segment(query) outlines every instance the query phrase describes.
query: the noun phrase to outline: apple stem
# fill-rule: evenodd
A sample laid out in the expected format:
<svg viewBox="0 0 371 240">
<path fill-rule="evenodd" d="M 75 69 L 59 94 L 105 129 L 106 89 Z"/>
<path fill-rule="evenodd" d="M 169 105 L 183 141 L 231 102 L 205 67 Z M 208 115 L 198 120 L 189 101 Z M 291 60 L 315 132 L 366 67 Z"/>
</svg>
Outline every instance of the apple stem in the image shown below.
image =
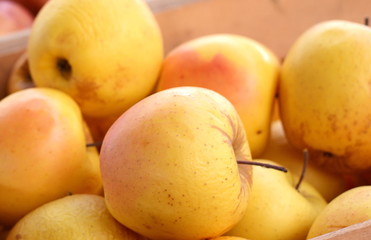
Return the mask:
<svg viewBox="0 0 371 240">
<path fill-rule="evenodd" d="M 297 189 L 295 190 L 299 190 L 299 188 L 304 178 L 306 171 L 308 163 L 309 157 L 309 153 L 307 149 L 304 149 L 303 152 L 303 166 L 301 174 L 299 179 L 297 183 L 295 188 Z"/>
<path fill-rule="evenodd" d="M 283 172 L 287 172 L 288 170 L 284 167 L 270 164 L 266 163 L 257 162 L 253 161 L 245 161 L 237 160 L 238 165 L 239 164 L 243 164 L 259 166 L 272 169 L 278 170 Z"/>
<path fill-rule="evenodd" d="M 369 18 L 367 17 L 365 17 L 364 22 L 365 25 L 368 26 L 369 26 Z"/>
<path fill-rule="evenodd" d="M 102 142 L 94 142 L 92 143 L 88 143 L 87 142 L 86 147 L 100 147 L 102 144 Z"/>
</svg>

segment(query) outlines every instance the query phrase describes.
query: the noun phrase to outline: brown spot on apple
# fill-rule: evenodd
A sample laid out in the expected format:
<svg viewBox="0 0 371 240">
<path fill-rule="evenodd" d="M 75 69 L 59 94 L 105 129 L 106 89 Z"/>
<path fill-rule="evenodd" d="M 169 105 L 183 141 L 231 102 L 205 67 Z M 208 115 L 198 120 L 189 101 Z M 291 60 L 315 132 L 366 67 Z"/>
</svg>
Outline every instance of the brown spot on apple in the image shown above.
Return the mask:
<svg viewBox="0 0 371 240">
<path fill-rule="evenodd" d="M 327 120 L 328 120 L 332 131 L 335 132 L 336 132 L 338 128 L 337 117 L 335 114 L 330 114 L 327 116 Z"/>
<path fill-rule="evenodd" d="M 99 88 L 99 84 L 98 86 L 97 82 L 92 79 L 88 79 L 87 78 L 77 81 L 76 86 L 78 94 L 75 98 L 77 102 L 83 102 L 87 100 L 93 99 L 94 100 L 100 100 L 100 99 L 97 95 L 97 91 Z"/>
</svg>

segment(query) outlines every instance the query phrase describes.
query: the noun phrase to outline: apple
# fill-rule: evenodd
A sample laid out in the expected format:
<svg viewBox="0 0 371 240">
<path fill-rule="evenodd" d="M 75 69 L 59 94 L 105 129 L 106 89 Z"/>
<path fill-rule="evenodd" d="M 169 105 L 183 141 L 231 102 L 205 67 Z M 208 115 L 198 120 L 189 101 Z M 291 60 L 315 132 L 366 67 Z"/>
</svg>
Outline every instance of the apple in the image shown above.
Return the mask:
<svg viewBox="0 0 371 240">
<path fill-rule="evenodd" d="M 341 229 L 357 223 L 360 223 L 365 221 L 371 219 L 371 186 L 367 185 L 363 186 L 360 186 L 350 189 L 345 192 L 341 194 L 330 202 L 328 204 L 318 216 L 313 223 L 308 234 L 307 239 L 311 238 Z"/>
<path fill-rule="evenodd" d="M 303 150 L 296 149 L 288 142 L 281 122 L 279 119 L 272 122 L 271 127 L 271 133 L 269 142 L 265 151 L 262 155 L 261 158 L 274 161 L 281 165 L 285 166 L 291 173 L 297 176 L 300 176 L 304 166 L 304 157 Z M 319 166 L 312 160 L 309 154 L 309 159 L 305 173 L 304 179 L 318 190 L 325 199 L 329 201 L 350 188 L 355 186 L 360 183 L 355 176 L 352 177 L 330 171 Z"/>
<path fill-rule="evenodd" d="M 15 92 L 25 89 L 33 87 L 35 87 L 29 68 L 28 61 L 27 52 L 22 52 L 14 64 L 11 70 L 10 75 L 7 82 L 7 89 L 6 94 L 8 95 Z"/>
<path fill-rule="evenodd" d="M 251 183 L 251 166 L 246 166 L 243 170 L 238 166 L 237 161 L 251 160 L 251 155 L 242 122 L 234 107 L 226 98 L 214 91 L 205 88 L 193 87 L 178 87 L 154 93 L 140 101 L 120 116 L 113 124 L 105 136 L 101 149 L 100 156 L 103 185 L 107 207 L 113 216 L 124 225 L 138 233 L 151 239 L 184 239 L 202 239 L 220 236 L 240 220 L 246 209 Z"/>
<path fill-rule="evenodd" d="M 279 104 L 280 114 L 288 141 L 294 146 L 299 149 L 307 148 L 313 160 L 323 167 L 332 171 L 345 172 L 356 172 L 371 168 L 371 143 L 370 138 L 371 134 L 370 121 L 371 112 L 370 103 L 371 93 L 370 89 L 371 69 L 368 65 L 371 61 L 371 27 L 357 23 L 343 20 L 332 20 L 318 23 L 302 33 L 289 50 L 284 60 L 280 79 L 279 96 Z"/>
<path fill-rule="evenodd" d="M 89 132 L 83 120 L 80 109 L 74 100 L 66 94 L 58 90 L 43 88 L 30 88 L 9 95 L 0 101 L 0 130 L 1 134 L 0 143 L 0 225 L 11 226 L 27 213 L 47 202 L 72 193 L 87 193 L 102 194 L 102 184 L 99 166 L 99 156 L 97 150 L 92 147 L 85 147 L 90 141 Z"/>
<path fill-rule="evenodd" d="M 92 1 L 86 0 L 54 0 L 46 3 L 38 14 L 32 28 L 27 48 L 30 71 L 36 86 L 55 88 L 68 94 L 78 103 L 84 116 L 95 118 L 114 116 L 121 114 L 138 101 L 152 93 L 157 80 L 163 59 L 163 41 L 160 29 L 153 14 L 144 0 L 117 0 L 113 1 L 99 0 Z"/>
<path fill-rule="evenodd" d="M 277 87 L 280 65 L 278 58 L 269 48 L 254 40 L 244 36 L 228 34 L 215 34 L 204 36 L 185 42 L 168 53 L 164 60 L 157 88 L 157 91 L 180 86 L 195 86 L 207 88 L 215 91 L 227 98 L 234 106 L 242 119 L 250 147 L 253 158 L 258 157 L 264 150 L 268 141 L 271 121 Z"/>
<path fill-rule="evenodd" d="M 78 239 L 95 239 L 106 240 L 110 239 L 121 240 L 146 240 L 145 238 L 130 230 L 116 221 L 111 215 L 105 205 L 104 197 L 91 194 L 75 194 L 54 200 L 41 206 L 29 213 L 17 222 L 10 231 L 8 236 L 8 240 L 32 239 L 51 239 L 55 240 Z"/>
<path fill-rule="evenodd" d="M 31 11 L 33 14 L 34 15 L 36 16 L 42 7 L 46 4 L 48 0 L 12 0 L 19 3 L 20 4 L 21 4 Z"/>
<path fill-rule="evenodd" d="M 249 239 L 270 240 L 296 240 L 305 238 L 314 220 L 327 204 L 326 200 L 322 196 L 315 188 L 304 180 L 300 183 L 299 190 L 295 188 L 298 180 L 290 171 L 286 173 L 272 169 L 265 168 L 258 166 L 253 166 L 253 184 L 244 217 L 229 231 L 225 235 L 244 237 Z M 256 159 L 257 162 L 268 163 L 275 165 L 279 165 L 278 163 L 270 160 Z"/>
<path fill-rule="evenodd" d="M 24 29 L 29 28 L 32 26 L 34 18 L 32 14 L 24 7 L 23 6 L 12 1 L 11 1 L 4 0 L 0 1 L 0 36 L 4 35 Z"/>
</svg>

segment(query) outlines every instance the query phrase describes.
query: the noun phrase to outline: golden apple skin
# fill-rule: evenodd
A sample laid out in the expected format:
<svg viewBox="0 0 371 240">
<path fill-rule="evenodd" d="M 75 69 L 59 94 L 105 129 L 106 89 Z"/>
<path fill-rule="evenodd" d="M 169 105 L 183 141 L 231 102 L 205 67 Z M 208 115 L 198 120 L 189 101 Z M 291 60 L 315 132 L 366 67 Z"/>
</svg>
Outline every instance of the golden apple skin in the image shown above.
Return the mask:
<svg viewBox="0 0 371 240">
<path fill-rule="evenodd" d="M 33 88 L 13 93 L 0 101 L 0 130 L 1 134 L 0 143 L 0 224 L 11 226 L 24 215 L 39 206 L 47 202 L 72 193 L 101 193 L 102 187 L 98 154 L 94 148 L 86 148 L 86 140 L 84 125 L 79 107 L 70 97 L 62 92 L 52 89 Z"/>
<path fill-rule="evenodd" d="M 26 215 L 14 225 L 9 233 L 7 240 L 32 239 L 48 239 L 57 240 L 76 239 L 123 240 L 148 240 L 127 228 L 116 221 L 109 212 L 105 205 L 104 197 L 91 194 L 75 194 L 73 195 L 64 197 L 50 202 L 43 205 Z"/>
<path fill-rule="evenodd" d="M 292 240 L 305 239 L 311 225 L 318 214 L 323 210 L 327 203 L 318 191 L 311 185 L 304 180 L 297 191 L 295 187 L 297 180 L 290 172 L 285 173 L 281 171 L 266 168 L 258 166 L 253 166 L 253 183 L 245 214 L 238 224 L 233 227 L 226 235 L 243 237 L 248 239 L 271 240 Z M 254 161 L 276 165 L 280 165 L 273 161 L 262 159 L 258 159 Z"/>
<path fill-rule="evenodd" d="M 344 228 L 351 225 L 365 221 L 371 219 L 371 186 L 361 186 L 353 188 L 341 194 L 330 202 L 329 203 L 316 219 L 311 227 L 307 237 L 307 239 L 311 238 Z"/>
<path fill-rule="evenodd" d="M 285 166 L 293 175 L 300 176 L 304 165 L 304 155 L 303 151 L 295 148 L 288 142 L 283 129 L 282 123 L 279 119 L 272 122 L 270 139 L 265 151 L 261 156 L 261 158 L 274 161 L 281 165 Z M 336 173 L 327 169 L 322 168 L 315 163 L 309 154 L 308 163 L 304 178 L 307 182 L 317 189 L 326 200 L 329 201 L 350 188 L 355 186 L 357 180 L 351 181 L 351 176 L 345 176 L 342 174 Z"/>
<path fill-rule="evenodd" d="M 299 149 L 308 148 L 313 158 L 324 167 L 336 171 L 354 171 L 366 169 L 371 167 L 371 143 L 370 139 L 371 133 L 370 123 L 371 119 L 370 98 L 371 69 L 369 65 L 371 58 L 371 29 L 367 26 L 361 24 L 338 20 L 320 23 L 310 28 L 300 36 L 289 51 L 283 64 L 279 90 L 279 102 L 280 114 L 289 142 Z"/>
<path fill-rule="evenodd" d="M 122 115 L 112 126 L 105 136 L 100 154 L 103 184 L 107 207 L 115 218 L 129 228 L 151 239 L 182 239 L 186 240 L 210 238 L 220 236 L 238 222 L 245 211 L 251 183 L 251 166 L 239 171 L 236 160 L 251 160 L 250 151 L 243 127 L 238 115 L 231 103 L 221 95 L 209 89 L 194 87 L 180 87 L 161 91 L 150 96 L 136 104 Z"/>
<path fill-rule="evenodd" d="M 269 136 L 269 130 L 277 87 L 280 65 L 279 61 L 275 54 L 266 47 L 256 41 L 239 35 L 221 34 L 216 34 L 198 38 L 191 41 L 186 42 L 174 49 L 165 57 L 158 84 L 157 91 L 179 86 L 193 86 L 204 87 L 216 91 L 228 99 L 234 106 L 238 112 L 241 118 L 245 128 L 251 151 L 253 157 L 258 157 L 263 151 L 267 143 Z"/>
<path fill-rule="evenodd" d="M 122 113 L 132 105 L 152 92 L 158 77 L 163 58 L 163 45 L 162 36 L 158 25 L 152 13 L 143 0 L 98 0 L 93 3 L 88 0 L 53 0 L 46 3 L 36 17 L 30 36 L 28 47 L 30 71 L 36 86 L 55 88 L 66 92 L 76 100 L 85 116 L 96 117 L 110 116 Z"/>
</svg>

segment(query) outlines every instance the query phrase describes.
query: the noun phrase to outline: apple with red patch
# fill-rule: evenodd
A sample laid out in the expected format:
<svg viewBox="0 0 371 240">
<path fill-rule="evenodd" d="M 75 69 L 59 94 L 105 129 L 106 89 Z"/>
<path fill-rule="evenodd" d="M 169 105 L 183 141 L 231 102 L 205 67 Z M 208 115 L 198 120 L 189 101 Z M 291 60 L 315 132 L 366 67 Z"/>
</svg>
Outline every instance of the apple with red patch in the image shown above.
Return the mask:
<svg viewBox="0 0 371 240">
<path fill-rule="evenodd" d="M 31 12 L 22 5 L 15 2 L 4 0 L 6 1 L 0 1 L 0 36 L 10 33 L 29 28 L 31 27 L 34 19 L 34 17 Z"/>
<path fill-rule="evenodd" d="M 157 91 L 180 86 L 193 86 L 207 88 L 215 91 L 227 98 L 234 106 L 242 119 L 253 157 L 256 158 L 262 154 L 267 144 L 269 138 L 270 126 L 277 88 L 280 65 L 278 58 L 270 49 L 259 42 L 244 36 L 228 34 L 216 34 L 201 37 L 188 41 L 171 50 L 165 58 L 158 84 Z"/>
</svg>

